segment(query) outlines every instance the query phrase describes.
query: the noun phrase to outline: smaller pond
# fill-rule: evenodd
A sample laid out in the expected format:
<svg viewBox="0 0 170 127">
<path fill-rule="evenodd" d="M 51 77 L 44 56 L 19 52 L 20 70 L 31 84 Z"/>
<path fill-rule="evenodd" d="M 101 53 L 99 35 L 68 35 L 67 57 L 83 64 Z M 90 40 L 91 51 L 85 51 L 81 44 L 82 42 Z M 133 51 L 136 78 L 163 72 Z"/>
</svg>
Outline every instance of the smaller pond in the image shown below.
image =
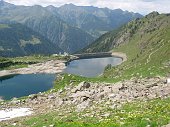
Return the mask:
<svg viewBox="0 0 170 127">
<path fill-rule="evenodd" d="M 111 57 L 106 57 L 104 58 L 97 58 L 85 59 L 81 59 L 72 61 L 68 64 L 66 69 L 63 71 L 66 73 L 68 73 L 82 76 L 87 77 L 93 77 L 98 76 L 103 73 L 105 67 L 109 64 L 112 64 L 110 65 L 115 66 L 121 63 L 122 61 L 122 59 L 121 58 Z"/>
<path fill-rule="evenodd" d="M 6 100 L 8 100 L 14 97 L 20 97 L 27 96 L 31 94 L 35 94 L 37 93 L 46 91 L 53 87 L 53 83 L 56 77 L 56 75 L 52 74 L 28 74 L 24 75 L 14 75 L 3 77 L 0 78 L 0 97 L 1 97 Z"/>
</svg>

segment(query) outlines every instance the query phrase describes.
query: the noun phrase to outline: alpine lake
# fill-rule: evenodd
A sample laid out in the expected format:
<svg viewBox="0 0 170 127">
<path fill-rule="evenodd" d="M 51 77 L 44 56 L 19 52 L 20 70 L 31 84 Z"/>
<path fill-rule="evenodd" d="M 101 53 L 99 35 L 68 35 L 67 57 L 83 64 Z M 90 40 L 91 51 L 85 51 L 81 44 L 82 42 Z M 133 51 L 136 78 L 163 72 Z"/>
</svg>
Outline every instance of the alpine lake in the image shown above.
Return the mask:
<svg viewBox="0 0 170 127">
<path fill-rule="evenodd" d="M 12 75 L 1 77 L 0 78 L 0 97 L 5 100 L 9 100 L 15 97 L 19 98 L 20 97 L 27 96 L 31 94 L 35 94 L 37 93 L 46 91 L 52 88 L 54 84 L 55 79 L 57 78 L 57 74 L 26 74 L 22 75 Z M 98 76 L 102 74 L 105 68 L 108 64 L 112 64 L 110 65 L 115 66 L 121 63 L 122 61 L 122 59 L 121 58 L 111 57 L 105 57 L 103 58 L 99 58 L 81 59 L 75 60 L 68 63 L 66 69 L 61 73 L 66 73 L 73 74 L 85 77 L 94 77 Z"/>
</svg>

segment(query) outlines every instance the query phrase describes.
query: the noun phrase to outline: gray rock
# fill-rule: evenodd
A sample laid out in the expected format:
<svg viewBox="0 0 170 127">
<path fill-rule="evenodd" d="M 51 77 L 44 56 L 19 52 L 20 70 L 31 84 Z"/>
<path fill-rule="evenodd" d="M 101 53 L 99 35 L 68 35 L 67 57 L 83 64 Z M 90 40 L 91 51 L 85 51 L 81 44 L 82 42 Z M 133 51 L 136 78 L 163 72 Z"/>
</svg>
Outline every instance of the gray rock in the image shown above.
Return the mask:
<svg viewBox="0 0 170 127">
<path fill-rule="evenodd" d="M 18 98 L 13 98 L 11 102 L 11 104 L 14 104 L 15 105 L 20 103 L 20 100 L 16 99 Z"/>
<path fill-rule="evenodd" d="M 90 88 L 91 84 L 90 86 L 90 83 L 86 82 L 85 81 L 82 87 L 86 89 Z"/>
<path fill-rule="evenodd" d="M 106 113 L 106 114 L 101 115 L 101 117 L 109 117 L 110 115 L 110 113 Z"/>
<path fill-rule="evenodd" d="M 72 90 L 73 93 L 76 93 L 77 91 L 81 91 L 85 89 L 88 89 L 90 87 L 90 83 L 86 82 L 81 82 L 77 87 Z"/>
<path fill-rule="evenodd" d="M 101 100 L 102 99 L 105 97 L 105 92 L 100 92 L 102 93 L 99 93 L 96 97 L 97 100 Z"/>
<path fill-rule="evenodd" d="M 107 86 L 106 86 L 103 88 L 104 92 L 109 93 L 113 92 L 112 91 L 111 87 Z"/>
<path fill-rule="evenodd" d="M 77 106 L 77 110 L 78 112 L 82 111 L 87 108 L 90 104 L 90 100 L 86 100 L 88 101 L 84 101 L 78 105 Z"/>
<path fill-rule="evenodd" d="M 2 99 L 4 98 L 0 96 L 0 102 L 1 102 L 5 101 Z"/>
<path fill-rule="evenodd" d="M 79 89 L 75 88 L 74 87 L 71 91 L 71 93 L 76 93 L 77 91 L 81 91 Z"/>
<path fill-rule="evenodd" d="M 50 95 L 49 94 L 48 99 L 54 99 L 57 98 L 53 95 Z"/>
<path fill-rule="evenodd" d="M 57 106 L 61 106 L 64 102 L 64 98 L 56 97 L 54 101 L 54 104 Z"/>
<path fill-rule="evenodd" d="M 81 102 L 85 101 L 89 99 L 89 97 L 85 96 L 86 97 L 81 97 Z"/>
<path fill-rule="evenodd" d="M 150 84 L 146 86 L 146 88 L 150 88 L 155 86 L 159 86 L 158 85 L 157 83 L 152 83 L 154 84 Z"/>
<path fill-rule="evenodd" d="M 108 96 L 109 98 L 113 98 L 116 97 L 116 94 L 109 94 Z"/>
<path fill-rule="evenodd" d="M 78 92 L 73 94 L 68 97 L 73 98 L 77 98 L 82 97 L 86 97 L 90 98 L 90 93 L 85 91 L 80 91 Z"/>
<path fill-rule="evenodd" d="M 166 83 L 169 84 L 170 84 L 170 78 L 167 78 Z"/>
<path fill-rule="evenodd" d="M 33 95 L 29 95 L 29 98 L 32 100 L 37 99 L 38 96 L 35 94 L 31 94 Z"/>
<path fill-rule="evenodd" d="M 58 92 L 58 93 L 62 93 L 63 91 L 61 88 Z"/>
<path fill-rule="evenodd" d="M 120 92 L 122 90 L 126 90 L 128 87 L 123 83 L 121 87 L 119 88 Z"/>
</svg>

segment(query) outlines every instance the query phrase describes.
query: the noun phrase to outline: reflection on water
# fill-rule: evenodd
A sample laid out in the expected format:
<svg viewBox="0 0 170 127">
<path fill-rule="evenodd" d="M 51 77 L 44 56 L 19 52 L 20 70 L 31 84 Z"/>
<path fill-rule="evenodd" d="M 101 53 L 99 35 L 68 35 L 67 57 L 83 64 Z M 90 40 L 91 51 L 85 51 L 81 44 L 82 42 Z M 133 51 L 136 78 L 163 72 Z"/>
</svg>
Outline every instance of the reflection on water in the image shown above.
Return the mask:
<svg viewBox="0 0 170 127">
<path fill-rule="evenodd" d="M 115 66 L 121 63 L 122 61 L 122 59 L 120 58 L 111 57 L 107 57 L 105 58 L 97 58 L 87 59 L 83 59 L 75 60 L 69 63 L 67 67 L 64 71 L 64 72 L 72 74 L 80 75 L 86 77 L 94 77 L 99 75 L 103 73 L 105 67 L 109 64 L 113 65 L 114 66 Z"/>
<path fill-rule="evenodd" d="M 10 79 L 18 75 L 16 74 L 12 74 L 14 75 L 9 75 L 0 77 L 0 82 L 2 82 L 2 81 Z"/>
<path fill-rule="evenodd" d="M 37 93 L 46 91 L 53 87 L 53 81 L 54 81 L 56 76 L 52 74 L 30 74 L 26 75 L 17 75 L 7 76 L 0 79 L 0 97 L 4 97 L 2 98 L 6 100 L 13 98 L 14 97 L 19 97 L 26 96 L 28 95 Z"/>
</svg>

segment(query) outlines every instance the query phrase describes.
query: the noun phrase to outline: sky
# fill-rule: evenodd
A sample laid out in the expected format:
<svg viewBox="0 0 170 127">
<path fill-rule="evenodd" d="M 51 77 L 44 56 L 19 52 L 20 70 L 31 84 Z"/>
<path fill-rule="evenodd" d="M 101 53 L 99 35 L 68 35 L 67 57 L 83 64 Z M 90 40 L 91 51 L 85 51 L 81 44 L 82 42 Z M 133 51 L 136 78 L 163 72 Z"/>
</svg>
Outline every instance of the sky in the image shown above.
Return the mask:
<svg viewBox="0 0 170 127">
<path fill-rule="evenodd" d="M 137 12 L 142 14 L 145 15 L 153 11 L 157 11 L 160 13 L 170 13 L 170 0 L 4 0 L 7 2 L 12 3 L 16 5 L 27 5 L 25 6 L 40 5 L 45 6 L 52 5 L 58 7 L 63 5 L 66 4 L 72 3 L 79 6 L 93 6 L 103 8 L 108 7 L 106 8 L 114 9 L 121 8 L 119 9 L 126 10 L 132 12 Z"/>
</svg>

